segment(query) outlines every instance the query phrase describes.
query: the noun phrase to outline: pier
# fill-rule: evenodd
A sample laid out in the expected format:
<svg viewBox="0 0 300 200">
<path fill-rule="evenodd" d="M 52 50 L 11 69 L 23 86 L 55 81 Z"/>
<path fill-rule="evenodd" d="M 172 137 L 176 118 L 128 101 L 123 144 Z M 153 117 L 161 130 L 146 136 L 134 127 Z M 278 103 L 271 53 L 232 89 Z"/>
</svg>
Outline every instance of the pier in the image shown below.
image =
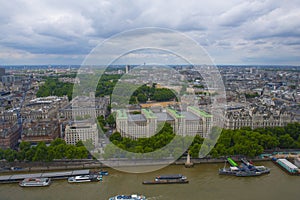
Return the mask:
<svg viewBox="0 0 300 200">
<path fill-rule="evenodd" d="M 72 176 L 85 175 L 86 175 L 90 174 L 90 170 L 73 170 L 73 171 L 55 172 L 34 173 L 32 174 L 20 174 L 6 175 L 0 176 L 0 183 L 12 183 L 21 181 L 26 178 L 42 178 L 61 179 L 65 179 Z"/>
</svg>

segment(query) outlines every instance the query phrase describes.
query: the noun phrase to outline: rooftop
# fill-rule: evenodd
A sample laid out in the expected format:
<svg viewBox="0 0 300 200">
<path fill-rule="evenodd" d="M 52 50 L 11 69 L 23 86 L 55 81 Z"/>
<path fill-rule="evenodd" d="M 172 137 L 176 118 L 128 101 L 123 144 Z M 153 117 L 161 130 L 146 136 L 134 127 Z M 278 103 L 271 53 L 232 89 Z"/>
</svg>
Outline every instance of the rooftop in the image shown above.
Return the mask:
<svg viewBox="0 0 300 200">
<path fill-rule="evenodd" d="M 200 110 L 197 108 L 193 106 L 189 106 L 188 108 L 189 108 L 201 116 L 206 118 L 210 118 L 214 116 L 212 115 Z"/>
<path fill-rule="evenodd" d="M 123 109 L 121 110 L 117 110 L 117 118 L 122 119 L 127 119 L 128 118 L 127 115 L 126 111 Z"/>
<path fill-rule="evenodd" d="M 142 114 L 144 114 L 146 118 L 153 118 L 151 119 L 156 118 L 157 118 L 151 110 L 147 109 L 142 109 Z"/>
<path fill-rule="evenodd" d="M 171 113 L 174 117 L 179 118 L 185 118 L 185 116 L 181 114 L 182 113 L 170 108 L 166 108 L 167 111 Z"/>
</svg>

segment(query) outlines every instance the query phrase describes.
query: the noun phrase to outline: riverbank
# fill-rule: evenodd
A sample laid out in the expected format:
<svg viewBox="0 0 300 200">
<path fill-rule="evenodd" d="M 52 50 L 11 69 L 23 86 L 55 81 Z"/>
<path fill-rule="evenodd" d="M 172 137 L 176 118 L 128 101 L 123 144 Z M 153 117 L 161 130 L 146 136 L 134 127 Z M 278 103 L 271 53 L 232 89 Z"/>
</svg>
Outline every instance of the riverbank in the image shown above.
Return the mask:
<svg viewBox="0 0 300 200">
<path fill-rule="evenodd" d="M 77 160 L 57 160 L 49 162 L 26 162 L 16 161 L 14 162 L 0 161 L 0 173 L 11 172 L 23 172 L 46 171 L 68 170 L 85 169 L 97 169 L 113 167 L 118 167 L 123 165 L 127 167 L 134 166 L 134 167 L 139 166 L 164 165 L 166 165 L 166 163 L 170 163 L 170 165 L 184 165 L 186 161 L 186 158 L 182 158 L 175 161 L 174 163 L 172 159 L 160 160 L 152 160 L 138 159 L 134 160 L 114 159 L 107 161 L 106 159 L 105 161 L 89 159 Z M 195 164 L 216 163 L 224 163 L 226 157 L 217 159 L 211 158 L 205 158 L 191 159 L 191 162 Z M 255 161 L 270 161 L 270 158 L 257 158 L 249 159 Z M 232 159 L 239 162 L 242 157 L 237 156 L 233 156 Z"/>
</svg>

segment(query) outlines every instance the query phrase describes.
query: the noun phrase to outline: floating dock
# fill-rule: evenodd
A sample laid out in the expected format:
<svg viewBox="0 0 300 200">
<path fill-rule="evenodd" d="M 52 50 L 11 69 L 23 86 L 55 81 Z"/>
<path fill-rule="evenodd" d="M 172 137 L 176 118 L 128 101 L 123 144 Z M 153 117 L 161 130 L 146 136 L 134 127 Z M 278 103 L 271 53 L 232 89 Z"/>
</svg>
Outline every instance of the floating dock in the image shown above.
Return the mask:
<svg viewBox="0 0 300 200">
<path fill-rule="evenodd" d="M 36 173 L 32 174 L 20 174 L 6 175 L 0 176 L 0 183 L 12 183 L 21 181 L 26 178 L 42 178 L 61 179 L 65 179 L 69 177 L 81 175 L 86 175 L 90 174 L 90 170 L 73 170 L 73 171 L 55 172 Z"/>
<path fill-rule="evenodd" d="M 288 173 L 291 175 L 300 175 L 300 169 L 292 163 L 290 162 L 286 159 L 275 159 L 277 158 L 271 160 L 275 161 L 274 162 Z"/>
</svg>

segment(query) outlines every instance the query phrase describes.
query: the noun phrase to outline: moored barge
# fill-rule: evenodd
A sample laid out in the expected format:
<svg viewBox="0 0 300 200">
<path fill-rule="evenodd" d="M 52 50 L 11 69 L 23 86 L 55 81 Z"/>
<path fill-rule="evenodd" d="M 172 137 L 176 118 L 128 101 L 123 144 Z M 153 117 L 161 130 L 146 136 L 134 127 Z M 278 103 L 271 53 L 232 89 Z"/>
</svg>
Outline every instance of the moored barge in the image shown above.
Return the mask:
<svg viewBox="0 0 300 200">
<path fill-rule="evenodd" d="M 176 174 L 172 175 L 166 175 L 158 176 L 154 179 L 156 180 L 150 181 L 143 181 L 143 184 L 180 184 L 189 183 L 189 180 L 188 182 L 187 177 L 180 174 Z"/>
</svg>

